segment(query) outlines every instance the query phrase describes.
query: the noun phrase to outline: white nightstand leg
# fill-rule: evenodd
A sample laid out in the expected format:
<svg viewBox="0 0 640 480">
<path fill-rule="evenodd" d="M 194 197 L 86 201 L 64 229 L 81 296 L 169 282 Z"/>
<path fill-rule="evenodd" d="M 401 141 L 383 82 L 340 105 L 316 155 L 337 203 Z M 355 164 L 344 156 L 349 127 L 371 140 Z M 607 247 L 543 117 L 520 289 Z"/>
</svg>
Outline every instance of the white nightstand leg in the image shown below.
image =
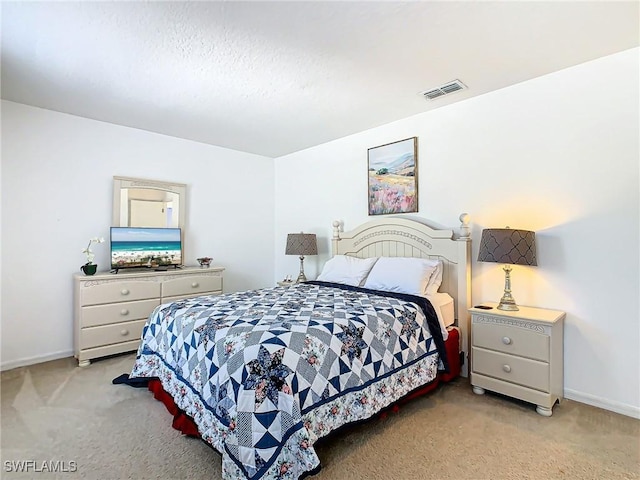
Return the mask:
<svg viewBox="0 0 640 480">
<path fill-rule="evenodd" d="M 473 386 L 473 393 L 474 393 L 478 395 L 482 395 L 485 393 L 485 389 L 477 386 Z"/>
<path fill-rule="evenodd" d="M 82 360 L 78 362 L 78 366 L 81 367 L 86 367 L 90 366 L 90 360 Z"/>
<path fill-rule="evenodd" d="M 541 415 L 547 417 L 553 416 L 552 415 L 552 410 L 553 409 L 540 406 L 537 406 L 536 408 L 536 412 Z"/>
</svg>

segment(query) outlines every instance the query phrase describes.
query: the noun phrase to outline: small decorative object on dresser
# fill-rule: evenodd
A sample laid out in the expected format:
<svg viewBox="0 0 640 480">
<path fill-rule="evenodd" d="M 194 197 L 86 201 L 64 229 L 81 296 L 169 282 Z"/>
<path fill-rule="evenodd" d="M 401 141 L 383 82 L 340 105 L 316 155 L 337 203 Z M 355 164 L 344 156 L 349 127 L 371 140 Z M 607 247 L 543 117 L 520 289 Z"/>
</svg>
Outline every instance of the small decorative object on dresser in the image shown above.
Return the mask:
<svg viewBox="0 0 640 480">
<path fill-rule="evenodd" d="M 81 271 L 86 275 L 90 276 L 95 274 L 97 270 L 97 265 L 92 262 L 95 257 L 95 255 L 91 249 L 92 243 L 102 243 L 105 241 L 103 237 L 94 237 L 89 240 L 87 247 L 82 250 L 82 253 L 86 254 L 87 262 L 80 267 Z"/>
<path fill-rule="evenodd" d="M 94 275 L 97 271 L 97 265 L 92 263 L 86 263 L 80 267 L 81 270 L 85 275 L 90 276 Z"/>
<path fill-rule="evenodd" d="M 542 416 L 551 416 L 553 405 L 563 399 L 563 324 L 566 312 L 529 307 L 522 307 L 516 312 L 497 310 L 495 303 L 487 303 L 470 309 L 471 317 L 471 383 L 475 394 L 483 394 L 486 389 L 536 404 L 536 411 Z"/>
<path fill-rule="evenodd" d="M 210 257 L 199 257 L 201 258 L 197 258 L 198 264 L 199 262 L 200 267 L 205 268 L 209 268 L 211 264 L 212 258 Z"/>
<path fill-rule="evenodd" d="M 161 272 L 149 271 L 117 274 L 103 273 L 88 277 L 79 274 L 74 276 L 75 305 L 74 320 L 74 334 L 75 354 L 80 366 L 88 366 L 92 359 L 125 352 L 134 351 L 138 348 L 143 327 L 148 317 L 158 305 L 182 299 L 204 295 L 216 295 L 222 293 L 222 273 L 224 269 L 220 267 L 212 267 L 206 271 L 195 267 Z"/>
<path fill-rule="evenodd" d="M 294 281 L 292 280 L 290 275 L 288 275 L 281 281 L 280 281 L 276 283 L 280 286 L 290 286 L 294 284 Z"/>
</svg>

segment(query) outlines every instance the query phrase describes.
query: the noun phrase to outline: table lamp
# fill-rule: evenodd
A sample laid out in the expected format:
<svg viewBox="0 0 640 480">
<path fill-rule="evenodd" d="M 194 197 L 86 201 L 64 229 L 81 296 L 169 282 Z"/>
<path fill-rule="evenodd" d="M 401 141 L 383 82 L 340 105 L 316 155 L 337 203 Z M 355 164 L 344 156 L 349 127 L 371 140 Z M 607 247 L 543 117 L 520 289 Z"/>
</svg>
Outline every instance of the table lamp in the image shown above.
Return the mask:
<svg viewBox="0 0 640 480">
<path fill-rule="evenodd" d="M 302 233 L 296 233 L 288 234 L 285 252 L 286 255 L 299 255 L 300 261 L 300 271 L 296 283 L 306 282 L 307 279 L 304 273 L 303 263 L 305 255 L 317 255 L 317 242 L 315 234 L 307 234 L 300 232 Z"/>
<path fill-rule="evenodd" d="M 483 229 L 481 238 L 478 261 L 504 263 L 505 281 L 504 294 L 497 308 L 501 310 L 514 311 L 519 310 L 511 293 L 511 281 L 510 277 L 511 265 L 528 265 L 537 266 L 535 238 L 535 232 L 531 231 L 506 228 L 502 229 Z"/>
</svg>

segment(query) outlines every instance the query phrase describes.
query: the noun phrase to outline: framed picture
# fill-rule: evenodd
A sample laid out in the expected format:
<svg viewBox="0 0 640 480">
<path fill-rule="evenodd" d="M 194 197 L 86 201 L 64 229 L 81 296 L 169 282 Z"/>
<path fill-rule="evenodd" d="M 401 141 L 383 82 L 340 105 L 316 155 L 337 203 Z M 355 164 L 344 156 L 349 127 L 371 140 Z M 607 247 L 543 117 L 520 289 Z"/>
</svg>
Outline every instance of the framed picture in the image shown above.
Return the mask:
<svg viewBox="0 0 640 480">
<path fill-rule="evenodd" d="M 368 149 L 368 205 L 369 215 L 393 214 L 414 212 L 418 212 L 418 182 L 417 159 L 417 137 L 410 138 Z"/>
</svg>

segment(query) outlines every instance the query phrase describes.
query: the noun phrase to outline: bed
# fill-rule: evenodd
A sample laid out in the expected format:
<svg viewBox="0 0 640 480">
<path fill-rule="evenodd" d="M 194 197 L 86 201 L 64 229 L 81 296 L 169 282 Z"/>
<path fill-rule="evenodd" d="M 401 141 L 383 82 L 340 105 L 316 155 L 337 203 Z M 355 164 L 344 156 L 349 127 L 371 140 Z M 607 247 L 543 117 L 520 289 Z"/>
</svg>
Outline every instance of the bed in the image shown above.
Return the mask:
<svg viewBox="0 0 640 480">
<path fill-rule="evenodd" d="M 379 218 L 344 234 L 334 221 L 332 240 L 332 256 L 315 282 L 182 300 L 157 307 L 145 325 L 139 350 L 130 378 L 152 378 L 165 397 L 196 426 L 198 436 L 222 454 L 223 479 L 300 478 L 318 471 L 321 463 L 313 448 L 314 442 L 348 423 L 367 419 L 437 383 L 439 376 L 456 374 L 460 364 L 457 352 L 468 352 L 468 309 L 470 305 L 470 244 L 467 214 L 462 214 L 460 229 L 433 229 L 419 220 L 402 217 Z M 459 372 L 465 377 L 467 361 Z"/>
</svg>

